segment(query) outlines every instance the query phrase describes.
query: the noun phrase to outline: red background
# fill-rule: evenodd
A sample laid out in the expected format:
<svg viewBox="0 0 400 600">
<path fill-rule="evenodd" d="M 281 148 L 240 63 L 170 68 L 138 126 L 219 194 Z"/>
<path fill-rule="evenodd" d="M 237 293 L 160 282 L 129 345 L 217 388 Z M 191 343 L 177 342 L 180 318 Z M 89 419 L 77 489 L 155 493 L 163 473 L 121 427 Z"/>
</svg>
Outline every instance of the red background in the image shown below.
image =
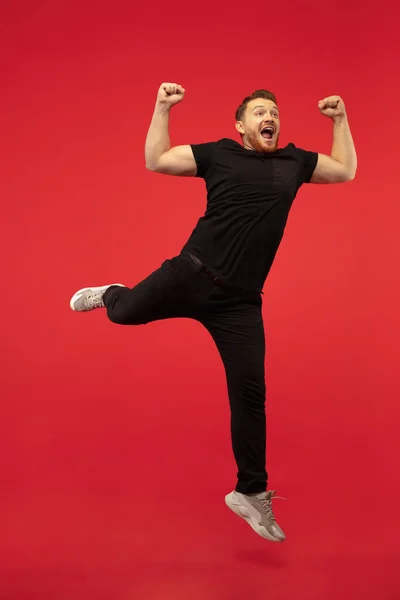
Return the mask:
<svg viewBox="0 0 400 600">
<path fill-rule="evenodd" d="M 399 276 L 398 95 L 399 44 L 394 2 L 337 2 L 238 3 L 146 3 L 136 7 L 131 1 L 2 1 L 1 6 L 1 174 L 3 287 L 2 302 L 0 598 L 10 600 L 187 599 L 192 600 L 378 598 L 388 600 L 400 597 L 398 526 L 399 410 Z M 180 319 L 134 328 L 112 325 L 102 311 L 81 315 L 69 310 L 69 297 L 80 287 L 118 282 L 131 286 L 179 251 L 206 205 L 203 181 L 169 177 L 145 171 L 144 143 L 160 82 L 175 81 L 186 87 L 186 99 L 172 112 L 171 144 L 206 142 L 225 136 L 237 139 L 232 115 L 244 96 L 262 86 L 275 92 L 282 112 L 281 146 L 292 141 L 303 148 L 330 153 L 332 124 L 320 115 L 316 103 L 325 95 L 340 94 L 345 101 L 359 157 L 356 180 L 339 186 L 303 186 L 295 201 L 281 248 L 265 287 L 264 310 L 267 333 L 268 414 L 268 467 L 271 487 L 288 501 L 275 501 L 276 514 L 289 539 L 281 546 L 263 541 L 224 506 L 224 495 L 234 487 L 236 470 L 230 448 L 228 403 L 222 366 L 211 339 L 198 323 Z"/>
</svg>

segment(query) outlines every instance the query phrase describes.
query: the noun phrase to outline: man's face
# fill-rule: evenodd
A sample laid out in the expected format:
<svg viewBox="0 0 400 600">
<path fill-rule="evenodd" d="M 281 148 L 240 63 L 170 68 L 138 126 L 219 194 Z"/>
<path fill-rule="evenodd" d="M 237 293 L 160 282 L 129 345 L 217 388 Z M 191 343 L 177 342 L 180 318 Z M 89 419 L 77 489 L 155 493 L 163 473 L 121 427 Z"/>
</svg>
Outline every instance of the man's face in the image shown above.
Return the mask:
<svg viewBox="0 0 400 600">
<path fill-rule="evenodd" d="M 280 127 L 280 123 L 278 107 L 273 101 L 259 98 L 249 102 L 242 117 L 242 120 L 236 122 L 236 128 L 243 136 L 243 143 L 245 148 L 264 153 L 276 152 L 278 146 Z"/>
</svg>

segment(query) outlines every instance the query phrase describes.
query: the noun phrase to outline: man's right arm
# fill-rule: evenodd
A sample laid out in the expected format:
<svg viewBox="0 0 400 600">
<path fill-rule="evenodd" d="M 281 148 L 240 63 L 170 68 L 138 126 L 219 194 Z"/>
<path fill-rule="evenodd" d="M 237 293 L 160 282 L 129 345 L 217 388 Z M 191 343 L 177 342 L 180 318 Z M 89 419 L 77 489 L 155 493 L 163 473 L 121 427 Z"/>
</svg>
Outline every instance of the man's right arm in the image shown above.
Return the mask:
<svg viewBox="0 0 400 600">
<path fill-rule="evenodd" d="M 169 116 L 171 107 L 178 103 L 183 99 L 185 91 L 180 85 L 168 83 L 163 83 L 159 89 L 155 108 L 151 123 L 148 132 L 145 145 L 145 150 L 146 168 L 152 171 L 169 175 L 184 176 L 195 176 L 197 172 L 197 165 L 190 145 L 184 145 L 171 148 L 169 134 Z"/>
</svg>

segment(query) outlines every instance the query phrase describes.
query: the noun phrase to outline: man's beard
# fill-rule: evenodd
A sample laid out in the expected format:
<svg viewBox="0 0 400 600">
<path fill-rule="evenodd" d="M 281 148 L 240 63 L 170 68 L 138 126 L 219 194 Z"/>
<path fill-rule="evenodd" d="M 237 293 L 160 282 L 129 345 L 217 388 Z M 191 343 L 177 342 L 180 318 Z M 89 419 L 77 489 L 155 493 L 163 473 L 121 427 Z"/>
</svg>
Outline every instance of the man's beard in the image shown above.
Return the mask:
<svg viewBox="0 0 400 600">
<path fill-rule="evenodd" d="M 278 148 L 279 134 L 276 136 L 273 144 L 267 144 L 262 137 L 259 132 L 251 132 L 247 138 L 247 143 L 243 144 L 248 147 L 249 146 L 256 151 L 262 153 L 270 153 L 275 152 Z"/>
</svg>

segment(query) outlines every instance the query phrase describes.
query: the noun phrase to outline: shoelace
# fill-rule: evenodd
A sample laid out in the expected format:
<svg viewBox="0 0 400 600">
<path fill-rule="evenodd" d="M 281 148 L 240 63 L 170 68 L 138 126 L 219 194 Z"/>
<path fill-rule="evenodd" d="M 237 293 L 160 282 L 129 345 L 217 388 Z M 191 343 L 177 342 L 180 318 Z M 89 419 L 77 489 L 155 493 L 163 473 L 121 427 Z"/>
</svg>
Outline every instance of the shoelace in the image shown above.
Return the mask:
<svg viewBox="0 0 400 600">
<path fill-rule="evenodd" d="M 267 492 L 267 496 L 264 498 L 260 498 L 259 500 L 263 507 L 266 511 L 273 522 L 276 522 L 272 507 L 272 499 L 279 499 L 286 500 L 286 498 L 281 497 L 277 496 L 275 491 L 271 491 Z"/>
<path fill-rule="evenodd" d="M 86 304 L 88 309 L 91 309 L 96 307 L 100 305 L 102 305 L 102 299 L 103 293 L 100 291 L 95 291 L 87 296 L 86 299 Z"/>
</svg>

